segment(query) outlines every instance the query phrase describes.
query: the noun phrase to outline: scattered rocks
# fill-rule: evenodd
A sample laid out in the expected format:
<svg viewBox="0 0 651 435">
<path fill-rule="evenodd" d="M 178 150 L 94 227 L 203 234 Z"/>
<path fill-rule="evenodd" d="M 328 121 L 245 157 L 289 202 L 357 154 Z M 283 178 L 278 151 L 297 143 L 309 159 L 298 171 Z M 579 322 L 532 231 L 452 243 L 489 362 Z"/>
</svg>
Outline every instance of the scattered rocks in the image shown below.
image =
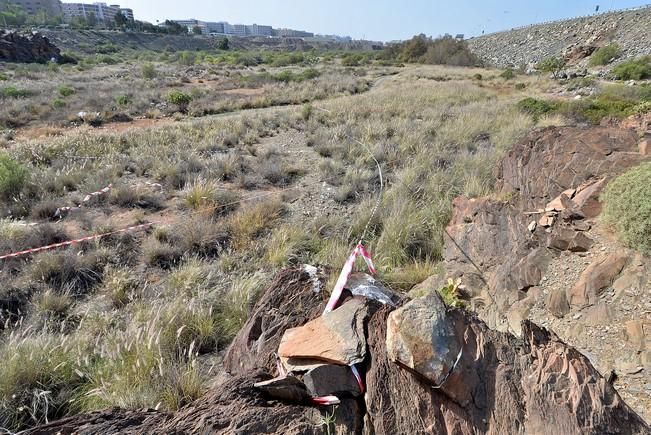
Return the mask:
<svg viewBox="0 0 651 435">
<path fill-rule="evenodd" d="M 552 233 L 549 238 L 547 246 L 550 248 L 562 251 L 581 252 L 587 252 L 593 244 L 593 242 L 584 232 L 576 231 L 571 228 L 557 228 Z"/>
</svg>

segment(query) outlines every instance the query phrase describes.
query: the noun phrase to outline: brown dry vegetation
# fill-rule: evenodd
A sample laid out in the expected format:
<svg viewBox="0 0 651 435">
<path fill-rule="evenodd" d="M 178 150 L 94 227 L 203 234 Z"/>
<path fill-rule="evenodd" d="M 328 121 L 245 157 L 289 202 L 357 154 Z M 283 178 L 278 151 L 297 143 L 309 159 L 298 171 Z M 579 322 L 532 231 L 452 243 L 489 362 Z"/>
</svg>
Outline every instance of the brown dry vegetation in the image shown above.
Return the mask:
<svg viewBox="0 0 651 435">
<path fill-rule="evenodd" d="M 242 324 L 268 276 L 287 264 L 318 263 L 338 268 L 362 234 L 379 189 L 379 173 L 368 151 L 379 161 L 387 184 L 379 212 L 371 221 L 367 241 L 385 281 L 397 289 L 407 290 L 433 273 L 441 256 L 443 229 L 449 218 L 452 198 L 460 194 L 478 196 L 492 192 L 494 161 L 536 123 L 516 106 L 523 97 L 521 88 L 499 77 L 499 71 L 410 65 L 394 76 L 384 67 L 353 68 L 323 67 L 320 76 L 302 82 L 261 84 L 264 93 L 234 92 L 233 74 L 194 66 L 204 83 L 179 80 L 191 70 L 157 66 L 155 79 L 133 79 L 139 67 L 122 64 L 77 73 L 73 71 L 38 71 L 17 79 L 18 70 L 11 74 L 17 85 L 36 92 L 30 97 L 13 100 L 0 110 L 4 122 L 24 113 L 21 124 L 65 121 L 70 111 L 122 111 L 134 116 L 146 114 L 153 101 L 162 101 L 169 89 L 180 89 L 197 95 L 177 122 L 115 130 L 84 126 L 56 136 L 4 141 L 8 158 L 25 172 L 0 198 L 4 220 L 0 221 L 0 254 L 145 222 L 155 222 L 150 230 L 118 235 L 56 251 L 3 262 L 0 266 L 0 332 L 0 426 L 14 430 L 68 414 L 110 406 L 178 408 L 202 394 L 219 365 L 219 354 Z M 92 199 L 86 207 L 59 220 L 50 215 L 57 207 L 78 204 L 85 194 L 114 183 L 112 193 Z M 75 88 L 63 111 L 50 108 L 49 100 L 63 80 Z M 310 105 L 244 111 L 235 114 L 203 116 L 208 113 L 311 101 Z M 545 79 L 530 77 L 519 80 L 538 93 L 550 86 Z M 124 108 L 112 108 L 117 96 L 135 93 Z"/>
</svg>

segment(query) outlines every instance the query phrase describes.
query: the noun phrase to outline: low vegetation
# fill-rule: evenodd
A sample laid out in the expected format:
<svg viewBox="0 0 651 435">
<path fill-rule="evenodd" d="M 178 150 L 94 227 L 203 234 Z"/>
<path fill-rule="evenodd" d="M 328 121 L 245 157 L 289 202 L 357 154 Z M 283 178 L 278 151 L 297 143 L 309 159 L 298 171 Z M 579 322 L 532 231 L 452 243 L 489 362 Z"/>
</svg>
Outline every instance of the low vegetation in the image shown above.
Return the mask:
<svg viewBox="0 0 651 435">
<path fill-rule="evenodd" d="M 646 255 L 651 255 L 651 163 L 646 162 L 632 169 L 609 183 L 605 191 L 601 196 L 604 206 L 603 216 L 604 220 L 612 225 L 621 241 Z"/>
<path fill-rule="evenodd" d="M 651 78 L 651 56 L 645 56 L 635 59 L 628 60 L 617 65 L 612 70 L 613 76 L 621 80 L 639 80 Z"/>
<path fill-rule="evenodd" d="M 620 55 L 621 51 L 620 47 L 616 44 L 613 43 L 598 49 L 591 55 L 589 63 L 590 66 L 601 66 L 606 65 L 612 62 Z"/>
</svg>

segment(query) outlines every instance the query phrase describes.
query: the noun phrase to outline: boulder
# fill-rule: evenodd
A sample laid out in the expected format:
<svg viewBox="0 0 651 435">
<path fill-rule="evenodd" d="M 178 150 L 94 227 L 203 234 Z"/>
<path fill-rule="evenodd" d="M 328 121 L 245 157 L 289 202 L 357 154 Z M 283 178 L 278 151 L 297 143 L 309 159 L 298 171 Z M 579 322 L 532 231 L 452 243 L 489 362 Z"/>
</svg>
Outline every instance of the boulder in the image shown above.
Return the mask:
<svg viewBox="0 0 651 435">
<path fill-rule="evenodd" d="M 570 312 L 570 307 L 568 303 L 565 291 L 561 289 L 556 289 L 551 292 L 548 296 L 546 302 L 546 306 L 550 313 L 556 317 L 561 318 Z"/>
<path fill-rule="evenodd" d="M 368 314 L 368 309 L 365 300 L 361 298 L 353 298 L 336 309 L 317 318 L 300 327 L 292 328 L 285 331 L 278 348 L 278 354 L 283 358 L 306 359 L 344 365 L 356 364 L 362 362 L 366 355 L 366 344 L 364 332 L 364 322 Z"/>
<path fill-rule="evenodd" d="M 362 394 L 360 387 L 350 367 L 346 366 L 328 364 L 315 367 L 306 373 L 303 378 L 304 383 L 311 395 L 315 396 L 340 395 L 358 396 Z"/>
<path fill-rule="evenodd" d="M 602 291 L 613 284 L 614 281 L 623 269 L 628 260 L 628 256 L 624 254 L 613 254 L 600 259 L 596 260 L 586 268 L 580 277 L 578 282 L 567 292 L 567 300 L 572 308 L 580 308 L 597 303 Z"/>
<path fill-rule="evenodd" d="M 287 329 L 297 327 L 319 316 L 324 309 L 327 295 L 320 293 L 315 293 L 313 277 L 305 268 L 295 268 L 281 271 L 260 298 L 253 308 L 250 316 L 244 326 L 236 336 L 227 350 L 223 363 L 226 371 L 233 375 L 249 373 L 256 369 L 263 369 L 270 373 L 276 373 L 276 354 L 282 336 Z M 318 274 L 317 279 L 323 282 L 323 274 Z"/>
<path fill-rule="evenodd" d="M 582 252 L 588 251 L 592 246 L 594 242 L 583 232 L 574 230 L 573 228 L 563 227 L 559 228 L 555 228 L 550 235 L 548 240 L 547 247 L 561 251 Z"/>
<path fill-rule="evenodd" d="M 433 385 L 438 385 L 443 382 L 454 365 L 461 348 L 462 344 L 458 339 L 447 315 L 447 308 L 435 291 L 424 297 L 413 300 L 390 314 L 387 326 L 386 345 L 388 357 L 394 362 L 414 372 Z"/>
<path fill-rule="evenodd" d="M 640 320 L 633 320 L 625 322 L 624 326 L 624 330 L 626 339 L 636 347 L 639 352 L 645 350 L 646 342 L 644 328 L 644 323 Z"/>
</svg>

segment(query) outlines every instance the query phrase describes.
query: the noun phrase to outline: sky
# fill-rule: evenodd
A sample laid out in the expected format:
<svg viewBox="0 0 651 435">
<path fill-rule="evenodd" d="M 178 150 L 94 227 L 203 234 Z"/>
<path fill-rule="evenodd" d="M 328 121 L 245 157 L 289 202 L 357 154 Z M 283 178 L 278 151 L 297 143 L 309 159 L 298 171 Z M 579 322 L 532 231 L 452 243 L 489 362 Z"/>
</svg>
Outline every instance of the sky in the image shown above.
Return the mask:
<svg viewBox="0 0 651 435">
<path fill-rule="evenodd" d="M 508 0 L 356 0 L 154 0 L 117 0 L 110 2 L 132 8 L 137 19 L 156 23 L 156 20 L 194 18 L 206 21 L 227 21 L 233 24 L 260 24 L 310 31 L 316 33 L 346 35 L 359 39 L 386 41 L 406 39 L 420 32 L 430 36 L 463 34 L 469 37 L 529 24 L 556 19 L 592 14 L 598 4 L 601 11 L 639 6 L 650 0 L 540 0 L 536 1 Z"/>
</svg>

